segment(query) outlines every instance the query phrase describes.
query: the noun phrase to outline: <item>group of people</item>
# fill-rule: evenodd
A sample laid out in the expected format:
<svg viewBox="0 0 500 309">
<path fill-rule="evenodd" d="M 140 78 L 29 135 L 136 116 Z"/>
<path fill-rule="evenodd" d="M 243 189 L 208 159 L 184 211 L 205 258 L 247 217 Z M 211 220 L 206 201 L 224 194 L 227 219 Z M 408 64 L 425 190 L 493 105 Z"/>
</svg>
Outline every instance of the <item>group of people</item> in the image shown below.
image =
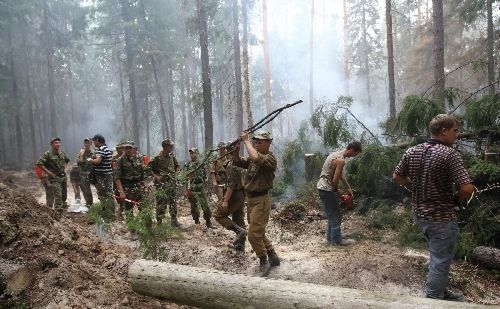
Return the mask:
<svg viewBox="0 0 500 309">
<path fill-rule="evenodd" d="M 271 201 L 269 192 L 272 188 L 278 161 L 269 148 L 273 139 L 270 132 L 259 131 L 251 139 L 246 131 L 239 136 L 248 154 L 247 158 L 240 157 L 240 143 L 218 143 L 218 156 L 210 162 L 210 166 L 207 170 L 199 159 L 199 151 L 195 148 L 189 149 L 190 159 L 184 166 L 188 176 L 184 186 L 184 194 L 191 206 L 191 214 L 196 224 L 200 223 L 200 206 L 207 226 L 212 229 L 212 214 L 207 202 L 206 181 L 210 182 L 213 192 L 218 198 L 219 203 L 213 216 L 219 224 L 235 233 L 235 241 L 228 246 L 244 253 L 246 238 L 259 259 L 259 273 L 265 277 L 272 267 L 280 265 L 280 260 L 266 232 L 271 210 Z M 428 240 L 430 256 L 429 271 L 425 286 L 426 297 L 449 300 L 457 300 L 463 297 L 462 293 L 450 291 L 447 287 L 448 275 L 458 237 L 457 215 L 454 209 L 457 202 L 467 200 L 475 190 L 459 153 L 452 147 L 458 136 L 459 121 L 451 115 L 441 114 L 433 118 L 429 125 L 431 140 L 408 149 L 396 168 L 393 177 L 394 181 L 412 192 L 414 219 Z M 117 154 L 113 157 L 102 136 L 98 134 L 92 140 L 96 149 L 92 150 L 91 139 L 84 139 L 84 146 L 78 155 L 77 163 L 82 175 L 81 188 L 87 205 L 92 204 L 89 175 L 93 173 L 98 196 L 101 201 L 115 197 L 125 211 L 141 201 L 147 175 L 152 175 L 156 189 L 164 193 L 157 195 L 157 221 L 162 222 L 168 206 L 172 224 L 179 227 L 176 203 L 177 179 L 179 165 L 173 153 L 174 143 L 168 139 L 162 141 L 162 151 L 145 167 L 144 160 L 138 155 L 132 142 L 125 142 L 116 146 Z M 342 214 L 339 197 L 339 184 L 342 183 L 346 194 L 353 194 L 352 189 L 343 172 L 346 158 L 357 156 L 362 150 L 361 142 L 353 141 L 343 150 L 331 153 L 324 162 L 317 187 L 327 218 L 326 240 L 329 245 L 342 246 L 354 244 L 354 240 L 343 237 L 341 232 Z M 45 174 L 43 182 L 46 189 L 48 206 L 53 205 L 58 210 L 63 208 L 66 191 L 66 166 L 70 159 L 60 150 L 60 138 L 51 139 L 52 149 L 44 154 L 38 162 Z M 453 189 L 454 183 L 459 191 L 454 194 Z M 113 194 L 113 179 L 117 194 Z M 245 223 L 245 204 L 248 228 Z"/>
</svg>

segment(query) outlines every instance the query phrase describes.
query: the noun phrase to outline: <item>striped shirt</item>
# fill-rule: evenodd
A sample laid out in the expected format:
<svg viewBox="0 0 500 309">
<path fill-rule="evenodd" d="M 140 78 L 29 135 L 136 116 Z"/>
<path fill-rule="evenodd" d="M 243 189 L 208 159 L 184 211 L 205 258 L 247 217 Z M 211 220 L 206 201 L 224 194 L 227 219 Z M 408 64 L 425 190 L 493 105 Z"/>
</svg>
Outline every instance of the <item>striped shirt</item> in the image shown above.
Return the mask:
<svg viewBox="0 0 500 309">
<path fill-rule="evenodd" d="M 101 157 L 102 159 L 100 163 L 100 164 L 94 166 L 94 169 L 96 173 L 110 174 L 112 173 L 112 152 L 105 144 L 97 149 L 95 153 L 96 157 Z"/>
<path fill-rule="evenodd" d="M 472 182 L 464 165 L 460 154 L 452 148 L 447 146 L 436 140 L 432 139 L 427 142 L 415 146 L 407 150 L 402 159 L 396 168 L 395 173 L 401 176 L 407 176 L 411 179 L 412 203 L 412 210 L 415 215 L 422 219 L 434 222 L 446 222 L 456 219 L 453 184 L 459 187 Z"/>
</svg>

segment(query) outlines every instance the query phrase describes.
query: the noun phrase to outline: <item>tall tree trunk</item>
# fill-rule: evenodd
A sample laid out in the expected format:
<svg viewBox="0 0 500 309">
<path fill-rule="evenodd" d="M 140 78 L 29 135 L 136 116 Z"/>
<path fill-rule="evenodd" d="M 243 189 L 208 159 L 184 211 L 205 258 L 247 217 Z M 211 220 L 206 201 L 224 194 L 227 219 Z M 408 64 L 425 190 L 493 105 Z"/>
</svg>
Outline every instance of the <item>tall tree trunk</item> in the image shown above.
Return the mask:
<svg viewBox="0 0 500 309">
<path fill-rule="evenodd" d="M 271 89 L 270 64 L 269 55 L 269 44 L 267 18 L 268 20 L 267 13 L 267 0 L 263 0 L 263 28 L 264 62 L 264 79 L 265 95 L 266 113 L 268 114 L 272 112 Z M 269 130 L 272 131 L 272 123 L 269 123 Z"/>
<path fill-rule="evenodd" d="M 487 42 L 488 64 L 488 84 L 492 84 L 489 88 L 489 94 L 494 96 L 495 92 L 495 87 L 494 83 L 495 79 L 495 72 L 494 49 L 494 36 L 493 19 L 493 15 L 492 6 L 493 0 L 487 0 Z"/>
<path fill-rule="evenodd" d="M 175 140 L 176 136 L 175 131 L 175 112 L 174 107 L 175 109 L 174 100 L 174 89 L 173 72 L 171 67 L 168 67 L 167 72 L 167 102 L 168 116 L 169 122 L 168 120 L 169 130 L 169 137 L 173 140 Z"/>
<path fill-rule="evenodd" d="M 71 125 L 72 130 L 71 135 L 72 133 L 72 140 L 71 145 L 75 147 L 72 148 L 76 149 L 77 146 L 76 141 L 76 130 L 75 125 L 76 127 L 75 120 L 75 110 L 73 92 L 73 74 L 71 69 L 71 65 L 72 64 L 68 63 L 69 83 L 70 107 L 71 113 L 71 117 L 72 127 Z"/>
<path fill-rule="evenodd" d="M 119 76 L 120 95 L 122 107 L 122 118 L 123 124 L 127 124 L 126 107 L 125 97 L 123 79 L 121 60 L 119 55 L 118 53 L 117 62 L 118 62 Z M 126 135 L 127 135 L 127 132 L 122 132 Z M 126 130 L 124 125 L 124 130 Z M 88 83 L 87 86 L 88 88 Z"/>
<path fill-rule="evenodd" d="M 243 132 L 243 94 L 241 76 L 241 64 L 240 49 L 239 26 L 239 11 L 238 0 L 233 0 L 233 48 L 234 62 L 235 74 L 236 110 L 236 126 L 237 132 Z"/>
<path fill-rule="evenodd" d="M 348 97 L 350 95 L 349 82 L 350 77 L 349 66 L 349 50 L 348 29 L 348 25 L 347 4 L 347 0 L 343 0 L 343 8 L 344 12 L 343 21 L 344 36 L 343 34 L 344 46 L 344 72 L 345 92 Z"/>
<path fill-rule="evenodd" d="M 19 100 L 19 95 L 17 81 L 15 65 L 14 53 L 14 49 L 12 41 L 12 31 L 13 23 L 11 18 L 11 26 L 7 32 L 9 48 L 10 68 L 10 72 L 12 84 L 12 102 L 15 112 L 15 126 L 17 146 L 17 149 L 16 156 L 17 154 L 16 167 L 21 170 L 24 166 L 23 136 L 21 126 L 21 108 Z"/>
<path fill-rule="evenodd" d="M 312 115 L 314 111 L 314 0 L 311 0 L 310 23 L 311 21 L 310 28 L 310 67 L 309 86 L 310 86 L 309 90 L 310 110 L 310 114 Z"/>
<path fill-rule="evenodd" d="M 167 138 L 168 134 L 167 127 L 167 120 L 166 113 L 163 100 L 163 96 L 161 90 L 159 80 L 157 67 L 154 55 L 151 54 L 150 58 L 154 76 L 158 99 L 159 99 L 160 115 L 162 123 L 162 139 L 163 139 Z"/>
<path fill-rule="evenodd" d="M 392 119 L 396 117 L 395 92 L 394 62 L 393 40 L 392 21 L 391 4 L 391 0 L 386 0 L 386 14 L 387 36 L 387 42 L 388 64 L 389 91 L 389 115 Z"/>
<path fill-rule="evenodd" d="M 442 0 L 433 0 L 433 21 L 434 43 L 434 77 L 436 84 L 434 88 L 434 98 L 435 100 L 444 111 L 445 109 L 445 103 L 444 92 L 445 88 L 444 67 L 444 34 L 443 11 L 443 4 Z"/>
<path fill-rule="evenodd" d="M 146 153 L 149 157 L 151 154 L 151 150 L 150 129 L 150 121 L 149 92 L 148 85 L 146 81 L 145 88 L 145 92 L 144 99 L 145 107 L 144 105 L 145 110 L 145 114 L 146 138 Z"/>
<path fill-rule="evenodd" d="M 201 131 L 201 127 L 200 126 L 200 130 L 194 130 L 195 126 L 196 126 L 195 122 L 194 107 L 192 85 L 193 81 L 192 80 L 193 78 L 192 63 L 189 63 L 187 81 L 187 85 L 188 111 L 188 115 L 189 127 L 192 129 L 188 131 L 191 133 L 190 137 L 191 143 L 188 148 L 195 147 L 196 147 L 197 143 L 198 143 L 197 136 L 196 132 Z M 188 155 L 187 152 L 186 155 Z"/>
<path fill-rule="evenodd" d="M 188 133 L 187 124 L 187 112 L 186 110 L 188 106 L 188 102 L 186 98 L 185 88 L 186 78 L 185 67 L 181 65 L 180 70 L 181 77 L 180 86 L 180 99 L 181 115 L 182 119 L 181 124 L 182 135 L 184 142 L 183 141 L 184 150 L 184 154 L 187 154 L 188 152 L 190 142 L 190 138 Z"/>
<path fill-rule="evenodd" d="M 370 71 L 368 49 L 367 33 L 366 18 L 366 11 L 364 3 L 363 2 L 362 9 L 362 30 L 363 44 L 364 56 L 363 54 L 364 60 L 364 69 L 366 76 L 366 84 L 367 100 L 368 106 L 371 106 L 371 92 L 370 75 Z"/>
<path fill-rule="evenodd" d="M 121 5 L 121 10 L 122 18 L 124 22 L 124 28 L 125 48 L 127 60 L 127 71 L 129 82 L 129 89 L 131 105 L 132 127 L 133 139 L 137 145 L 140 145 L 140 139 L 138 113 L 139 113 L 137 101 L 136 88 L 135 72 L 134 61 L 134 47 L 133 47 L 131 30 L 130 28 L 134 21 L 130 14 L 130 5 L 129 0 L 119 0 Z"/>
<path fill-rule="evenodd" d="M 204 111 L 204 146 L 206 150 L 213 145 L 213 129 L 212 106 L 212 99 L 211 88 L 210 71 L 208 47 L 208 39 L 207 20 L 206 5 L 204 0 L 197 0 L 198 22 L 201 52 L 202 74 L 203 101 Z"/>
<path fill-rule="evenodd" d="M 31 64 L 29 60 L 29 53 L 26 40 L 26 34 L 24 31 L 22 36 L 23 44 L 25 67 L 26 92 L 27 91 L 26 97 L 28 112 L 29 130 L 31 142 L 31 162 L 35 162 L 37 155 L 37 147 L 35 123 L 33 97 L 33 89 L 31 83 L 31 75 L 30 77 L 31 69 Z"/>
<path fill-rule="evenodd" d="M 249 127 L 253 126 L 253 116 L 251 106 L 250 88 L 249 71 L 249 66 L 248 43 L 248 0 L 242 0 L 242 17 L 243 31 L 242 35 L 243 47 L 242 55 L 243 73 L 244 95 L 248 126 Z"/>
<path fill-rule="evenodd" d="M 55 83 L 54 76 L 53 53 L 52 38 L 51 38 L 49 21 L 48 12 L 48 5 L 46 1 L 43 2 L 43 30 L 45 38 L 45 42 L 46 48 L 45 48 L 47 64 L 47 75 L 49 102 L 50 129 L 52 137 L 56 137 L 58 132 L 57 127 L 57 118 L 55 98 Z"/>
</svg>

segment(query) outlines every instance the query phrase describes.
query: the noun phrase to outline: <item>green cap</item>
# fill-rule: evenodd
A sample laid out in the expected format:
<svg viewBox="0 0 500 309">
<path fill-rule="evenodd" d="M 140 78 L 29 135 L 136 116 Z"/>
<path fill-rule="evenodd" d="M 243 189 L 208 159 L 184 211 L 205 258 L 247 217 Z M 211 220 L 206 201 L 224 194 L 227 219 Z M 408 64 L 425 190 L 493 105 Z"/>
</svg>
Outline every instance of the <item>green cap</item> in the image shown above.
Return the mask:
<svg viewBox="0 0 500 309">
<path fill-rule="evenodd" d="M 267 131 L 259 131 L 254 135 L 253 139 L 264 140 L 271 140 L 273 139 L 271 133 Z"/>
<path fill-rule="evenodd" d="M 162 141 L 161 146 L 163 147 L 167 145 L 174 145 L 174 142 L 170 139 L 166 139 Z"/>
<path fill-rule="evenodd" d="M 135 147 L 135 145 L 133 141 L 126 141 L 122 143 L 121 146 L 122 147 Z"/>
<path fill-rule="evenodd" d="M 55 138 L 51 138 L 50 143 L 51 144 L 55 141 L 60 141 L 62 140 L 58 137 L 53 137 Z"/>
</svg>

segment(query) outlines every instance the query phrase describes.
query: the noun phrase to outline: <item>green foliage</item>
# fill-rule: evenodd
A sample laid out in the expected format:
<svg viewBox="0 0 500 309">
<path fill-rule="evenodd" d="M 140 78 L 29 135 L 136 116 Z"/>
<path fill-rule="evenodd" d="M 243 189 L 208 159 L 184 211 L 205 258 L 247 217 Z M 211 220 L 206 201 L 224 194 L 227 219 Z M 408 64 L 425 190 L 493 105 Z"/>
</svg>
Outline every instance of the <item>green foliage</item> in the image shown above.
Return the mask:
<svg viewBox="0 0 500 309">
<path fill-rule="evenodd" d="M 479 159 L 470 167 L 469 171 L 470 175 L 474 178 L 479 177 L 487 177 L 486 182 L 491 182 L 500 181 L 500 166 L 495 164 L 494 163 Z"/>
<path fill-rule="evenodd" d="M 340 96 L 335 103 L 324 99 L 315 110 L 310 120 L 312 126 L 322 138 L 325 146 L 335 148 L 339 147 L 343 144 L 345 144 L 352 140 L 353 136 L 349 130 L 349 124 L 347 120 L 347 116 L 345 110 L 342 108 L 349 108 L 353 101 L 351 97 Z"/>
<path fill-rule="evenodd" d="M 400 226 L 398 228 L 398 233 L 396 238 L 399 245 L 403 247 L 411 247 L 417 249 L 421 249 L 425 248 L 426 244 L 426 239 L 419 227 L 415 224 L 412 213 L 410 207 L 405 206 L 399 218 L 400 222 Z"/>
<path fill-rule="evenodd" d="M 469 100 L 466 105 L 466 109 L 464 117 L 465 125 L 466 130 L 476 131 L 484 128 L 493 127 L 497 127 L 497 130 L 500 123 L 500 95 L 495 95 L 493 96 L 484 96 L 477 100 Z"/>
<path fill-rule="evenodd" d="M 126 219 L 126 224 L 130 231 L 137 233 L 139 242 L 140 243 L 139 248 L 142 252 L 143 258 L 148 259 L 159 260 L 161 256 L 161 245 L 167 238 L 178 235 L 178 230 L 169 223 L 163 223 L 159 224 L 155 223 L 156 214 L 154 200 L 154 194 L 149 194 L 142 202 L 138 213 L 136 217 L 132 213 L 128 213 Z"/>
<path fill-rule="evenodd" d="M 400 225 L 401 221 L 400 216 L 394 212 L 391 206 L 387 204 L 383 204 L 378 207 L 370 210 L 366 215 L 366 221 L 368 225 L 373 228 L 382 229 L 396 229 Z"/>
<path fill-rule="evenodd" d="M 393 197 L 399 193 L 398 187 L 392 181 L 392 175 L 395 167 L 401 158 L 403 153 L 401 149 L 393 147 L 390 148 L 381 146 L 377 144 L 372 144 L 364 147 L 362 153 L 360 154 L 347 164 L 347 176 L 351 185 L 357 192 L 367 196 L 378 197 Z"/>
<path fill-rule="evenodd" d="M 287 188 L 287 184 L 284 180 L 283 177 L 279 177 L 275 178 L 273 183 L 273 187 L 271 190 L 271 196 L 274 198 L 279 198 L 284 194 L 285 194 Z"/>
<path fill-rule="evenodd" d="M 297 179 L 303 178 L 303 169 L 298 169 L 296 165 L 300 162 L 303 163 L 304 151 L 301 143 L 297 140 L 295 140 L 287 143 L 283 153 L 283 160 L 284 176 L 283 181 L 287 184 L 291 184 Z"/>
<path fill-rule="evenodd" d="M 427 128 L 430 121 L 434 116 L 443 112 L 437 103 L 430 99 L 421 97 L 414 95 L 406 97 L 403 102 L 403 106 L 397 117 L 395 125 L 390 132 L 399 134 L 403 133 L 410 137 L 421 136 L 428 136 L 428 130 Z"/>
<path fill-rule="evenodd" d="M 27 309 L 31 308 L 31 307 L 30 303 L 26 300 L 24 296 L 20 297 L 15 297 L 4 300 L 0 298 L 0 308 L 19 309 Z"/>
<path fill-rule="evenodd" d="M 303 183 L 302 185 L 298 187 L 297 192 L 297 198 L 301 199 L 304 203 L 311 207 L 315 209 L 320 209 L 321 207 L 321 202 L 319 198 L 319 196 L 316 185 L 317 182 L 314 180 L 312 181 Z"/>
<path fill-rule="evenodd" d="M 114 207 L 115 208 L 114 202 L 111 198 L 110 200 L 95 203 L 92 205 L 87 213 L 87 218 L 88 222 L 98 225 L 102 226 L 107 227 L 108 223 L 115 219 Z"/>
</svg>

